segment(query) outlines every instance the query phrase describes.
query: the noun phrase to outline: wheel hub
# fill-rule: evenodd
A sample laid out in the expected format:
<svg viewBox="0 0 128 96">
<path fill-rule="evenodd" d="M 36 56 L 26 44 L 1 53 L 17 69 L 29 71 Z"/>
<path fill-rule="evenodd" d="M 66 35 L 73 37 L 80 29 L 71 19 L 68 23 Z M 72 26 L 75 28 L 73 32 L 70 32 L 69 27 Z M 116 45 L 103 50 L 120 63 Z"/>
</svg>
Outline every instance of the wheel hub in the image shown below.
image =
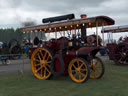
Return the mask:
<svg viewBox="0 0 128 96">
<path fill-rule="evenodd" d="M 125 57 L 126 55 L 125 51 L 124 53 L 123 51 L 122 56 Z"/>
<path fill-rule="evenodd" d="M 40 64 L 43 64 L 48 63 L 46 62 L 48 61 L 44 60 L 39 61 L 42 63 Z"/>
<path fill-rule="evenodd" d="M 79 72 L 80 72 L 80 68 L 76 68 L 76 71 Z"/>
</svg>

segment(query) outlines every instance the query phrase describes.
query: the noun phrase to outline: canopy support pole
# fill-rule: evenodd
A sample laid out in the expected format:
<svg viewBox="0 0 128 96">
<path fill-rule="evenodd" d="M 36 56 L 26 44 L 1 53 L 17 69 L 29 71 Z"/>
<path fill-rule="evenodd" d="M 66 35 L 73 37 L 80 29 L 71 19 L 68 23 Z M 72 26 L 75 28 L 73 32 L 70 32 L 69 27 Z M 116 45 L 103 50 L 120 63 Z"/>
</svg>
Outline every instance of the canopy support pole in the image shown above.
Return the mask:
<svg viewBox="0 0 128 96">
<path fill-rule="evenodd" d="M 98 45 L 98 22 L 96 22 L 96 37 L 97 47 Z"/>
<path fill-rule="evenodd" d="M 57 32 L 55 32 L 55 39 L 57 39 Z"/>
<path fill-rule="evenodd" d="M 103 42 L 102 40 L 103 43 L 103 47 L 105 45 L 104 42 L 104 23 L 102 23 L 102 36 Z"/>
</svg>

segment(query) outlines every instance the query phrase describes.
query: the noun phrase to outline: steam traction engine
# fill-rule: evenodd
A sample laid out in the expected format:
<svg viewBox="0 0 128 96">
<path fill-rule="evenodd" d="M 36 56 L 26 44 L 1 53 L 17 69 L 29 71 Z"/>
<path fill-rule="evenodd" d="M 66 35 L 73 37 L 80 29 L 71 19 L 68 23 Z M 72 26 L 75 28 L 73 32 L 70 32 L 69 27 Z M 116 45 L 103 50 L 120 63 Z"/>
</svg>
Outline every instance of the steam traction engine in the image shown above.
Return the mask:
<svg viewBox="0 0 128 96">
<path fill-rule="evenodd" d="M 8 56 L 6 57 L 10 57 L 12 59 L 18 59 L 22 56 L 18 54 L 22 54 L 23 52 L 22 53 L 22 48 L 19 42 L 15 39 L 11 39 L 8 44 L 6 43 L 5 42 L 2 46 L 2 48 L 0 48 L 0 55 L 6 55 Z M 9 54 L 10 54 L 10 55 L 9 56 Z M 5 56 L 4 56 L 4 57 L 5 57 Z"/>
<path fill-rule="evenodd" d="M 53 38 L 48 41 L 44 41 L 43 43 L 43 47 L 39 48 L 34 48 L 30 49 L 31 59 L 31 66 L 33 74 L 39 79 L 43 79 L 44 80 L 48 79 L 53 75 L 57 76 L 60 75 L 64 75 L 69 74 L 69 75 L 73 81 L 80 83 L 88 80 L 88 78 L 98 79 L 102 77 L 104 73 L 104 67 L 103 63 L 100 58 L 96 57 L 96 53 L 100 50 L 104 48 L 101 44 L 102 40 L 98 34 L 98 27 L 101 26 L 112 25 L 114 24 L 114 20 L 106 16 L 100 16 L 89 18 L 74 19 L 74 14 L 68 14 L 70 15 L 66 15 L 57 17 L 43 19 L 43 25 L 36 26 L 24 28 L 22 28 L 23 33 L 24 32 L 35 32 L 35 30 L 39 32 L 45 32 L 45 34 L 55 33 L 55 38 Z M 91 27 L 96 27 L 96 36 L 95 34 L 87 36 L 87 28 L 93 28 Z"/>
<path fill-rule="evenodd" d="M 113 33 L 117 33 L 128 32 L 128 26 L 118 26 L 114 27 L 104 28 L 104 33 L 108 33 L 108 42 L 107 47 L 109 51 L 109 58 L 110 60 L 114 60 L 115 64 L 120 65 L 128 65 L 128 37 L 127 36 L 123 38 L 122 35 L 119 39 L 118 42 L 114 42 L 112 36 L 113 38 Z M 103 34 L 103 31 L 102 32 Z"/>
</svg>

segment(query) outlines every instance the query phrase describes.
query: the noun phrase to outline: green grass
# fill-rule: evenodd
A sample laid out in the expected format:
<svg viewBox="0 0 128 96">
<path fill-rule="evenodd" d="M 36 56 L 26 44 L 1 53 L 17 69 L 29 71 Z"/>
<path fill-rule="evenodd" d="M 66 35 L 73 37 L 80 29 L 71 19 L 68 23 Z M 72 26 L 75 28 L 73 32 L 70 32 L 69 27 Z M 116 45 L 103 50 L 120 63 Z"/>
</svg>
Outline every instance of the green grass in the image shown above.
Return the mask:
<svg viewBox="0 0 128 96">
<path fill-rule="evenodd" d="M 0 76 L 0 96 L 128 96 L 128 66 L 117 66 L 112 62 L 106 62 L 105 64 L 105 68 L 106 68 L 104 76 L 101 79 L 97 80 L 89 79 L 87 82 L 79 84 L 78 83 L 74 83 L 68 76 L 54 77 L 50 80 L 39 80 L 34 77 L 31 73 L 18 74 L 4 75 Z"/>
</svg>

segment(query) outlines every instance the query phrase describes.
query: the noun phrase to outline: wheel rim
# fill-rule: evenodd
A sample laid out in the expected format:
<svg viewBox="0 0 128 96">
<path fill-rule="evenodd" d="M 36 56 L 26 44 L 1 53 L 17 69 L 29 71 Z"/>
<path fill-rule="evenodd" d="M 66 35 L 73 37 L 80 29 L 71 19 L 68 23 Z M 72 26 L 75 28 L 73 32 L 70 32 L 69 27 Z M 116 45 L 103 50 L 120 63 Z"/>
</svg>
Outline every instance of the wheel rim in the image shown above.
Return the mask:
<svg viewBox="0 0 128 96">
<path fill-rule="evenodd" d="M 74 59 L 70 62 L 69 67 L 69 71 L 68 69 L 69 75 L 73 81 L 77 82 L 78 83 L 84 82 L 88 77 L 88 67 L 86 63 L 84 62 L 86 61 L 81 60 L 83 59 L 78 58 Z"/>
<path fill-rule="evenodd" d="M 117 46 L 114 52 L 114 59 L 116 63 L 116 64 L 123 65 L 128 65 L 128 49 L 125 44 L 123 45 L 121 45 Z"/>
<path fill-rule="evenodd" d="M 35 76 L 39 79 L 44 79 L 44 80 L 49 78 L 51 75 L 52 74 L 50 70 L 50 65 L 52 61 L 52 55 L 51 54 L 47 49 L 43 48 L 39 48 L 35 50 L 32 55 L 31 62 L 32 71 Z"/>
<path fill-rule="evenodd" d="M 100 78 L 103 73 L 103 67 L 102 63 L 99 59 L 95 58 L 94 57 L 91 61 L 90 68 L 90 78 L 95 79 L 96 79 Z"/>
</svg>

